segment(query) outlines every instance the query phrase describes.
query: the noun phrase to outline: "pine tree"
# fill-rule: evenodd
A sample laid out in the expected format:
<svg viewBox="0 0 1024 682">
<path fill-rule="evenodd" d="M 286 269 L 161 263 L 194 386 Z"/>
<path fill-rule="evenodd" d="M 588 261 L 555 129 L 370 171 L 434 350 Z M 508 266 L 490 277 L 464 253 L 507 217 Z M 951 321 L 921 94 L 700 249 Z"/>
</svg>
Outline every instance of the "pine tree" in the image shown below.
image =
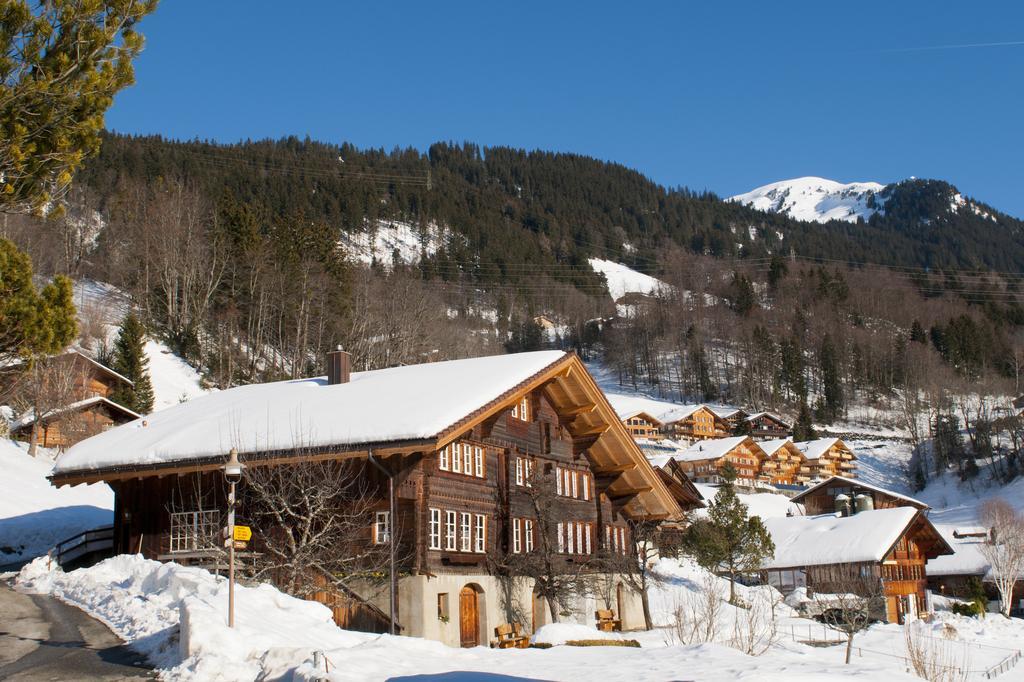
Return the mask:
<svg viewBox="0 0 1024 682">
<path fill-rule="evenodd" d="M 0 23 L 0 41 L 5 55 L 0 92 L 0 211 L 42 211 L 58 192 L 65 190 L 85 157 L 99 149 L 104 114 L 115 93 L 134 82 L 131 60 L 141 51 L 143 40 L 135 29 L 137 22 L 156 8 L 156 0 L 106 0 L 102 2 L 82 2 L 78 0 L 50 0 L 46 3 L 11 0 L 3 4 L 3 19 Z"/>
<path fill-rule="evenodd" d="M 817 439 L 817 434 L 813 427 L 813 420 L 811 411 L 806 401 L 803 401 L 797 419 L 793 429 L 793 441 L 799 442 Z"/>
<path fill-rule="evenodd" d="M 144 353 L 145 339 L 145 331 L 141 322 L 133 313 L 129 313 L 122 322 L 114 350 L 113 369 L 133 382 L 135 386 L 121 386 L 111 395 L 111 399 L 138 413 L 143 414 L 150 412 L 153 406 L 154 396 L 148 370 L 148 359 Z"/>
<path fill-rule="evenodd" d="M 33 269 L 31 259 L 8 240 L 0 238 L 0 368 L 25 367 L 19 362 L 58 353 L 74 340 L 77 333 L 76 309 L 73 303 L 71 282 L 67 277 L 59 276 L 38 291 L 33 282 Z"/>
<path fill-rule="evenodd" d="M 819 355 L 822 382 L 823 398 L 823 415 L 827 421 L 831 421 L 838 417 L 843 407 L 844 399 L 839 366 L 838 353 L 830 335 L 826 334 L 823 338 Z"/>
<path fill-rule="evenodd" d="M 730 603 L 736 603 L 735 582 L 737 576 L 760 569 L 766 560 L 774 555 L 775 545 L 759 516 L 748 517 L 748 507 L 739 500 L 734 488 L 736 473 L 732 466 L 728 464 L 719 472 L 724 481 L 709 507 L 707 518 L 695 521 L 688 529 L 683 544 L 686 552 L 700 565 L 709 571 L 726 573 L 730 580 Z"/>
<path fill-rule="evenodd" d="M 917 343 L 924 344 L 928 343 L 928 336 L 919 320 L 914 319 L 910 332 L 910 340 Z"/>
</svg>

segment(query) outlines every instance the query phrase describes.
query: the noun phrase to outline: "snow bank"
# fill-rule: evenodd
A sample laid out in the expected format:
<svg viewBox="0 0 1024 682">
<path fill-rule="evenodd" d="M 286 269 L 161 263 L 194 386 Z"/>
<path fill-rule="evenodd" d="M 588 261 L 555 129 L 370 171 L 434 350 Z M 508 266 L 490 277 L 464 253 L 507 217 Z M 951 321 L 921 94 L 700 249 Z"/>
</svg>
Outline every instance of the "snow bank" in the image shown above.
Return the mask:
<svg viewBox="0 0 1024 682">
<path fill-rule="evenodd" d="M 614 639 L 623 639 L 619 633 L 598 631 L 594 626 L 574 623 L 552 623 L 542 626 L 531 638 L 531 643 L 541 644 L 562 645 L 568 641 L 583 640 Z"/>
<path fill-rule="evenodd" d="M 203 388 L 201 376 L 198 371 L 174 353 L 162 342 L 150 339 L 146 342 L 144 350 L 149 362 L 149 372 L 154 394 L 154 411 L 175 405 L 208 393 L 208 389 Z"/>
<path fill-rule="evenodd" d="M 102 483 L 55 489 L 47 479 L 53 465 L 50 452 L 40 447 L 37 457 L 29 456 L 26 444 L 0 438 L 0 469 L 3 473 L 0 485 L 0 564 L 12 563 L 44 554 L 59 541 L 85 530 L 112 523 L 113 493 L 107 485 Z"/>
</svg>

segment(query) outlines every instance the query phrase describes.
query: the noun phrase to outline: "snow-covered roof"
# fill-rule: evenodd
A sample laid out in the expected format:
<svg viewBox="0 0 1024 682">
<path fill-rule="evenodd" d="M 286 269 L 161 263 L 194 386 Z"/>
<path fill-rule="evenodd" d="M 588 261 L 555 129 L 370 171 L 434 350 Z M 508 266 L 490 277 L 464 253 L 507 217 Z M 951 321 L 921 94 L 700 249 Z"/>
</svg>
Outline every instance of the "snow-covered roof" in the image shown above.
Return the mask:
<svg viewBox="0 0 1024 682">
<path fill-rule="evenodd" d="M 97 369 L 131 386 L 134 386 L 134 382 L 111 368 L 101 363 L 89 356 L 87 352 L 80 347 L 72 346 L 62 353 L 51 357 L 56 358 L 75 356 L 79 357 Z M 5 364 L 6 366 L 13 367 L 23 365 L 25 361 L 22 359 L 15 359 Z"/>
<path fill-rule="evenodd" d="M 668 454 L 659 454 L 655 455 L 645 451 L 645 455 L 649 463 L 655 468 L 665 468 L 673 459 L 672 455 Z"/>
<path fill-rule="evenodd" d="M 740 414 L 746 414 L 741 408 L 731 406 L 711 405 L 707 405 L 708 409 L 717 416 L 723 419 L 727 419 Z"/>
<path fill-rule="evenodd" d="M 674 457 L 679 461 L 694 461 L 712 459 L 719 459 L 748 439 L 748 436 L 736 436 L 726 438 L 697 441 Z"/>
<path fill-rule="evenodd" d="M 103 396 L 92 396 L 46 412 L 42 416 L 41 421 L 47 421 L 62 414 L 78 411 L 97 404 L 103 404 L 115 411 L 120 412 L 133 419 L 139 419 L 141 415 L 118 403 L 114 402 Z M 10 425 L 11 433 L 22 430 L 35 422 L 34 410 L 29 410 Z"/>
<path fill-rule="evenodd" d="M 745 421 L 750 422 L 762 417 L 767 417 L 778 422 L 787 428 L 791 428 L 792 424 L 791 424 L 775 414 L 767 411 L 762 411 L 750 415 L 745 418 Z"/>
<path fill-rule="evenodd" d="M 928 576 L 968 575 L 983 576 L 988 573 L 990 567 L 989 563 L 982 555 L 979 550 L 985 539 L 977 537 L 957 537 L 953 527 L 938 527 L 939 531 L 954 550 L 953 554 L 938 557 L 927 562 L 926 569 Z"/>
<path fill-rule="evenodd" d="M 663 423 L 671 423 L 688 417 L 704 406 L 700 404 L 687 405 L 653 399 L 645 396 L 609 393 L 605 394 L 619 418 L 624 420 L 642 413 L 650 416 Z"/>
<path fill-rule="evenodd" d="M 763 568 L 786 568 L 882 560 L 920 511 L 908 506 L 861 512 L 847 517 L 830 514 L 809 517 L 803 516 L 764 518 L 763 521 L 775 545 L 775 555 Z"/>
<path fill-rule="evenodd" d="M 906 501 L 920 509 L 928 509 L 929 505 L 917 499 L 888 490 L 865 482 L 859 479 L 853 479 L 841 476 L 833 476 L 813 486 L 793 497 L 793 501 L 796 502 L 810 495 L 819 489 L 838 482 L 851 487 L 870 490 L 884 494 L 894 498 Z"/>
<path fill-rule="evenodd" d="M 789 438 L 782 438 L 780 439 L 774 439 L 763 441 L 758 441 L 757 443 L 766 454 L 766 455 L 770 456 L 779 450 L 792 442 Z"/>
<path fill-rule="evenodd" d="M 55 474 L 120 466 L 150 465 L 222 456 L 235 446 L 240 453 L 365 444 L 432 438 L 567 356 L 562 351 L 540 351 L 424 364 L 353 373 L 348 383 L 329 385 L 324 377 L 242 386 L 195 398 L 110 430 L 76 444 L 56 460 Z"/>
<path fill-rule="evenodd" d="M 798 442 L 794 443 L 801 451 L 807 460 L 816 460 L 826 453 L 836 444 L 841 442 L 840 438 L 824 438 L 815 440 Z"/>
</svg>

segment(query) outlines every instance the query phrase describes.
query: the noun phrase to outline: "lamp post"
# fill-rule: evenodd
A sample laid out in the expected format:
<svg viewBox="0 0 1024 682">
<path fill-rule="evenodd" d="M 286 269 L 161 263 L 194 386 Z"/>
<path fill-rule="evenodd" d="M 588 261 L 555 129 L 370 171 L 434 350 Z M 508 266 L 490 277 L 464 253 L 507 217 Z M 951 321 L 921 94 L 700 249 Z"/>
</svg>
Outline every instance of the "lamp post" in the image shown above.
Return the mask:
<svg viewBox="0 0 1024 682">
<path fill-rule="evenodd" d="M 228 502 L 228 514 L 227 541 L 229 549 L 229 590 L 228 623 L 229 627 L 234 628 L 234 623 L 235 543 L 234 539 L 235 523 L 236 487 L 241 478 L 243 465 L 239 462 L 237 448 L 232 448 L 229 453 L 229 459 L 222 468 L 225 478 L 229 485 Z"/>
</svg>

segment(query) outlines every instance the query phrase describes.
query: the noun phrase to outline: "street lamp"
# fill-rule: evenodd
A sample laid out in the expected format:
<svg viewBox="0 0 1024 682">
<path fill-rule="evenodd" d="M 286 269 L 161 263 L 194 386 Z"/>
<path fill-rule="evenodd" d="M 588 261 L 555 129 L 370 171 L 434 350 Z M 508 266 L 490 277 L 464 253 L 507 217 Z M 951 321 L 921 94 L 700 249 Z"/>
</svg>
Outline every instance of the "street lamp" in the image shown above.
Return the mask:
<svg viewBox="0 0 1024 682">
<path fill-rule="evenodd" d="M 229 485 L 228 502 L 228 513 L 227 542 L 229 550 L 229 591 L 228 626 L 234 628 L 234 597 L 235 543 L 234 539 L 235 527 L 236 485 L 241 479 L 243 466 L 238 459 L 238 453 L 236 448 L 232 448 L 229 453 L 229 458 L 222 468 L 225 478 Z"/>
</svg>

